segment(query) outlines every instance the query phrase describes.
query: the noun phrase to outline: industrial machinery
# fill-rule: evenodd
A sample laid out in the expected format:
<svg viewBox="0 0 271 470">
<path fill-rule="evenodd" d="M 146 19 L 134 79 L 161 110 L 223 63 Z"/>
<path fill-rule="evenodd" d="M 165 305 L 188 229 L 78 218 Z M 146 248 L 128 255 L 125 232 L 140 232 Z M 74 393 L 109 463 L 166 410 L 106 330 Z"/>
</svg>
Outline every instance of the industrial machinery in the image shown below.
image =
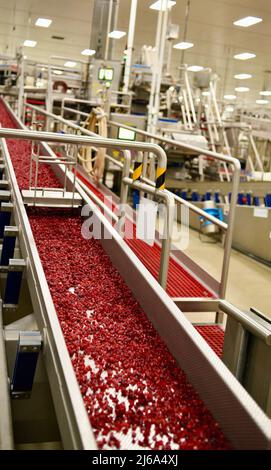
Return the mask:
<svg viewBox="0 0 271 470">
<path fill-rule="evenodd" d="M 257 367 L 258 354 L 251 354 L 256 350 L 270 357 L 270 324 L 256 313 L 249 316 L 224 300 L 235 208 L 232 198 L 230 216 L 227 224 L 164 189 L 166 156 L 162 148 L 154 144 L 107 139 L 53 114 L 28 104 L 29 109 L 65 126 L 66 134 L 27 130 L 6 104 L 0 101 L 2 176 L 1 184 L 2 270 L 2 322 L 4 334 L 1 338 L 1 401 L 7 405 L 2 407 L 0 425 L 0 443 L 2 448 L 25 448 L 30 444 L 69 449 L 122 448 L 185 449 L 270 448 L 271 438 L 270 422 L 265 413 L 270 413 L 270 382 L 259 389 L 260 375 L 256 384 L 248 374 Z M 182 204 L 225 230 L 227 238 L 221 284 L 216 282 L 176 249 L 170 254 L 173 211 L 175 203 Z M 164 203 L 166 212 L 165 235 L 161 242 L 156 238 L 152 248 L 132 236 L 135 227 L 134 212 L 126 204 L 129 188 L 137 189 Z M 77 164 L 78 150 L 86 146 L 117 151 L 122 154 L 123 163 L 106 153 L 106 158 L 119 166 L 122 174 L 120 200 L 101 184 L 95 184 Z M 223 331 L 218 324 L 193 327 L 181 311 L 214 311 L 218 316 L 225 312 L 231 320 L 229 324 L 236 335 L 233 348 L 228 345 L 233 336 L 227 326 L 223 348 Z M 157 161 L 158 168 L 153 180 L 141 173 L 140 156 L 145 165 L 150 157 Z M 235 165 L 233 195 L 237 195 L 239 174 L 238 161 L 216 153 L 212 156 Z M 57 156 L 50 147 L 59 145 L 65 151 Z M 96 227 L 96 237 L 87 237 L 92 226 Z M 259 405 L 250 396 L 241 383 L 252 393 Z M 10 292 L 11 279 L 16 289 Z M 220 359 L 222 348 L 225 365 Z M 106 199 L 112 197 L 110 207 Z"/>
</svg>

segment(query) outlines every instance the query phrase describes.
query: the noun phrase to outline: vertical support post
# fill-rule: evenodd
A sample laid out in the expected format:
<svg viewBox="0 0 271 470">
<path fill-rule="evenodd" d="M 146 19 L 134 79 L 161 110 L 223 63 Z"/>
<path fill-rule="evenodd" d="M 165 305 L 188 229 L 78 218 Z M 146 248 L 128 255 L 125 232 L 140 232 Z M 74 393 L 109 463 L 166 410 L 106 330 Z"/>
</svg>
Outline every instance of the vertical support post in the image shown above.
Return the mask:
<svg viewBox="0 0 271 470">
<path fill-rule="evenodd" d="M 169 265 L 170 257 L 171 241 L 173 228 L 174 220 L 175 200 L 173 195 L 168 192 L 164 194 L 164 198 L 166 207 L 166 211 L 164 223 L 164 227 L 162 245 L 160 261 L 159 278 L 159 282 L 162 287 L 166 290 Z"/>
<path fill-rule="evenodd" d="M 168 21 L 168 7 L 167 4 L 164 12 L 163 10 L 162 21 L 162 29 L 160 41 L 159 60 L 157 66 L 157 70 L 156 85 L 154 99 L 154 108 L 152 128 L 152 132 L 156 132 L 157 123 L 158 119 L 160 103 L 160 93 L 162 77 L 163 72 L 164 60 L 164 53 L 165 49 L 166 37 Z"/>
<path fill-rule="evenodd" d="M 221 278 L 219 290 L 219 295 L 221 299 L 224 299 L 226 291 L 227 282 L 229 269 L 230 257 L 233 235 L 235 214 L 237 198 L 239 187 L 240 174 L 241 166 L 239 160 L 236 160 L 234 166 L 233 180 L 230 207 L 228 222 L 228 226 L 225 238 L 225 244 L 223 262 Z"/>
<path fill-rule="evenodd" d="M 129 177 L 130 168 L 131 164 L 131 155 L 129 151 L 123 151 L 124 161 L 122 175 L 121 191 L 120 196 L 120 209 L 119 222 L 118 222 L 116 227 L 122 236 L 123 234 L 124 236 L 125 230 L 126 207 L 128 196 L 128 185 L 123 181 L 125 177 Z"/>
<path fill-rule="evenodd" d="M 157 73 L 159 57 L 160 47 L 161 34 L 162 20 L 162 6 L 161 4 L 161 9 L 159 10 L 158 17 L 156 34 L 155 51 L 155 62 L 152 67 L 152 80 L 150 96 L 148 108 L 147 130 L 148 132 L 152 132 L 152 127 L 154 108 L 154 102 L 156 82 Z"/>
<path fill-rule="evenodd" d="M 23 55 L 22 53 L 20 60 L 20 67 L 19 86 L 18 105 L 18 115 L 21 120 L 22 118 L 23 103 L 24 95 L 24 78 L 25 64 Z"/>
<path fill-rule="evenodd" d="M 19 232 L 17 227 L 10 226 L 6 226 L 4 230 L 4 235 L 2 249 L 0 264 L 2 266 L 7 266 L 9 265 L 9 261 L 14 255 L 15 246 L 16 242 L 16 238 Z"/>
<path fill-rule="evenodd" d="M 125 66 L 124 77 L 124 82 L 123 91 L 128 93 L 130 76 L 131 69 L 132 57 L 134 38 L 135 26 L 136 22 L 137 6 L 137 0 L 131 0 L 130 19 L 129 24 L 129 28 L 127 44 L 127 53 Z"/>
<path fill-rule="evenodd" d="M 109 7 L 108 19 L 107 28 L 107 32 L 105 50 L 105 56 L 104 58 L 106 62 L 108 60 L 109 50 L 109 42 L 110 40 L 109 35 L 111 27 L 112 21 L 113 4 L 113 0 L 110 0 Z"/>
</svg>

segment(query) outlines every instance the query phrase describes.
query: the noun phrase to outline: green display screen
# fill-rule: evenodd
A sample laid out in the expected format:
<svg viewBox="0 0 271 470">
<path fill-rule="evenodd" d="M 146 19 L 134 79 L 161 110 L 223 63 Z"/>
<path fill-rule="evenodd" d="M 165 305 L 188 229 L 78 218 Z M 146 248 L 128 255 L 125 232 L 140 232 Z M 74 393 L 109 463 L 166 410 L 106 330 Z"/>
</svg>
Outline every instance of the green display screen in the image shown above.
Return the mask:
<svg viewBox="0 0 271 470">
<path fill-rule="evenodd" d="M 120 140 L 135 141 L 136 137 L 136 132 L 125 128 L 120 127 L 118 130 L 118 139 Z"/>
<path fill-rule="evenodd" d="M 114 69 L 112 68 L 100 68 L 98 72 L 98 80 L 105 81 L 112 81 L 114 76 Z"/>
</svg>

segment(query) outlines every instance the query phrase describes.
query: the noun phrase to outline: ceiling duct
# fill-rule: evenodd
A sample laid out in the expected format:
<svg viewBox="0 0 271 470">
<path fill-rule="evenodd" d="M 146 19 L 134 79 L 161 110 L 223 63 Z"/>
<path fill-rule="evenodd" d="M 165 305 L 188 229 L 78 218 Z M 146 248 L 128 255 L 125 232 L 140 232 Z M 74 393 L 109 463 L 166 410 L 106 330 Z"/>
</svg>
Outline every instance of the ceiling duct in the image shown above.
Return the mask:
<svg viewBox="0 0 271 470">
<path fill-rule="evenodd" d="M 112 52 L 113 44 L 112 40 L 109 40 L 107 48 L 107 37 L 108 33 L 114 30 L 117 23 L 118 6 L 119 0 L 95 0 L 93 6 L 92 21 L 91 26 L 90 47 L 96 50 L 96 59 L 105 59 L 106 54 L 108 60 L 112 59 Z"/>
</svg>

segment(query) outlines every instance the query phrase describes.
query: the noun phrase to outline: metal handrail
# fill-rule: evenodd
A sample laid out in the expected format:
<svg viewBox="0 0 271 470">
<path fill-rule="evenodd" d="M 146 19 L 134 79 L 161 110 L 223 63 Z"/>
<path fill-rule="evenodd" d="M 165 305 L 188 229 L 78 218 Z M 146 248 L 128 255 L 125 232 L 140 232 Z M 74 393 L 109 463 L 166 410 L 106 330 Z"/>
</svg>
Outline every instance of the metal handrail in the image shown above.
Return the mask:
<svg viewBox="0 0 271 470">
<path fill-rule="evenodd" d="M 184 205 L 194 212 L 208 220 L 218 226 L 223 230 L 226 231 L 228 226 L 226 223 L 209 214 L 197 206 L 181 198 L 172 192 L 167 190 L 166 191 L 171 193 L 176 201 L 177 202 Z M 30 104 L 26 104 L 26 106 L 49 117 L 53 118 L 58 121 L 62 123 L 75 130 L 77 130 L 86 135 L 101 138 L 97 134 L 61 117 L 62 116 L 52 114 L 45 110 Z M 106 154 L 106 158 L 121 168 L 123 168 L 123 163 L 111 156 Z M 150 184 L 154 183 L 146 178 L 142 177 L 142 180 Z M 131 175 L 134 170 L 130 170 Z M 83 114 L 82 112 L 79 113 Z"/>
<path fill-rule="evenodd" d="M 59 134 L 51 132 L 38 131 L 14 130 L 13 129 L 1 128 L 0 131 L 0 137 L 27 140 L 50 142 L 54 142 L 87 146 L 91 146 L 95 145 L 96 147 L 105 148 L 142 151 L 154 153 L 158 160 L 159 167 L 166 168 L 167 164 L 167 158 L 163 149 L 155 144 L 136 142 L 122 142 L 116 139 L 101 138 L 85 136 L 79 136 L 72 134 Z"/>
<path fill-rule="evenodd" d="M 64 110 L 66 109 L 65 104 L 65 102 L 70 103 L 76 103 L 87 104 L 91 106 L 96 106 L 98 105 L 98 101 L 94 101 L 92 102 L 88 100 L 76 98 L 63 97 L 61 103 L 61 117 L 65 116 L 64 115 Z M 76 109 L 77 113 L 79 112 Z M 71 107 L 69 110 L 72 109 Z M 74 109 L 73 111 L 75 111 Z"/>
<path fill-rule="evenodd" d="M 232 244 L 235 209 L 238 192 L 240 172 L 240 163 L 238 159 L 210 151 L 205 151 L 203 152 L 217 159 L 233 164 L 235 168 L 233 175 L 233 184 L 229 215 L 228 220 L 228 224 L 214 217 L 195 205 L 185 200 L 169 191 L 165 190 L 168 193 L 173 194 L 176 203 L 184 205 L 194 212 L 218 226 L 224 231 L 226 232 L 225 238 L 224 253 L 220 283 L 219 288 L 219 297 L 224 299 L 225 295 L 229 268 L 231 248 Z M 97 134 L 81 127 L 74 123 L 66 120 L 60 116 L 54 114 L 29 104 L 26 104 L 26 106 L 57 121 L 61 122 L 71 128 L 87 135 L 92 136 L 97 138 Z M 164 138 L 132 127 L 120 124 L 109 122 L 114 125 L 132 130 L 140 134 L 153 137 L 157 140 L 173 144 L 184 148 L 188 148 L 198 152 L 203 150 L 196 147 L 185 144 L 181 144 L 173 140 Z M 143 177 L 142 180 L 150 184 L 152 182 Z M 123 167 L 122 163 L 116 161 L 118 166 Z M 106 156 L 111 161 L 113 157 L 106 155 Z M 119 143 L 124 142 L 118 140 Z"/>
<path fill-rule="evenodd" d="M 125 164 L 123 171 L 121 203 L 124 205 L 122 209 L 121 217 L 125 216 L 125 206 L 127 202 L 127 190 L 128 186 L 133 187 L 134 182 L 128 178 L 127 169 L 130 169 L 131 161 L 129 150 L 145 151 L 154 152 L 158 158 L 159 164 L 166 165 L 166 156 L 161 148 L 154 144 L 142 144 L 139 142 L 127 143 L 118 141 L 113 139 L 71 135 L 37 131 L 0 128 L 0 138 L 8 138 L 46 142 L 55 142 L 67 144 L 82 145 L 91 145 L 95 144 L 97 147 L 101 147 L 122 150 L 124 157 Z M 164 200 L 167 208 L 167 218 L 165 228 L 167 237 L 163 237 L 160 264 L 159 281 L 164 289 L 166 290 L 169 261 L 172 229 L 174 218 L 174 199 L 172 195 L 167 194 L 164 190 L 156 188 L 148 184 L 141 182 L 137 182 L 137 188 L 150 194 L 154 195 L 159 199 Z M 52 159 L 49 163 L 56 163 L 59 159 Z"/>
<path fill-rule="evenodd" d="M 234 224 L 235 212 L 239 185 L 241 165 L 239 159 L 208 150 L 203 150 L 191 145 L 174 141 L 174 140 L 166 138 L 138 129 L 122 124 L 111 121 L 109 121 L 109 124 L 118 127 L 122 127 L 128 130 L 132 130 L 137 134 L 143 135 L 150 138 L 161 142 L 168 143 L 174 146 L 195 152 L 202 153 L 215 159 L 232 165 L 234 167 L 232 183 L 232 189 L 229 214 L 228 219 L 227 230 L 225 238 L 225 244 L 221 278 L 220 282 L 219 293 L 221 299 L 225 297 L 227 279 L 229 270 L 230 254 L 232 244 Z M 183 201 L 180 197 L 179 202 Z M 177 200 L 178 196 L 174 198 Z"/>
</svg>

